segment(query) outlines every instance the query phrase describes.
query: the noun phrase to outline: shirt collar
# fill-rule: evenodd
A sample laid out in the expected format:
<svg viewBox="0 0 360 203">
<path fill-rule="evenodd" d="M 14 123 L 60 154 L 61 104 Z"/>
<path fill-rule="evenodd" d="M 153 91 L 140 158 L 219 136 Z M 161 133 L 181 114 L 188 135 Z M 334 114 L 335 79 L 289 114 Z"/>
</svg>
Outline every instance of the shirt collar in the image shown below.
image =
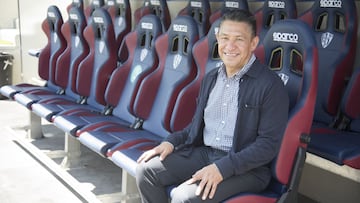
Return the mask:
<svg viewBox="0 0 360 203">
<path fill-rule="evenodd" d="M 243 75 L 247 73 L 251 66 L 254 62 L 256 59 L 255 55 L 253 53 L 250 58 L 246 64 L 231 78 L 234 78 L 236 80 L 240 80 L 240 79 Z M 218 70 L 218 75 L 224 79 L 228 78 L 227 77 L 226 72 L 226 68 L 223 62 L 222 64 Z"/>
</svg>

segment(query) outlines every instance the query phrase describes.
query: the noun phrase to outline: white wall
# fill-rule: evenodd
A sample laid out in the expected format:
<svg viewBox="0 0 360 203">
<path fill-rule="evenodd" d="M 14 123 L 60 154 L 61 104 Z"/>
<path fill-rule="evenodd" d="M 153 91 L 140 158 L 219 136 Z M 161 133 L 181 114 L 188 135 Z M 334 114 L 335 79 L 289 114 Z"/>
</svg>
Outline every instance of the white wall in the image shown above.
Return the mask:
<svg viewBox="0 0 360 203">
<path fill-rule="evenodd" d="M 38 0 L 34 1 L 24 0 L 19 0 L 19 7 L 21 35 L 22 51 L 22 70 L 23 76 L 22 81 L 32 83 L 34 82 L 33 78 L 39 78 L 37 70 L 38 64 L 37 58 L 33 57 L 28 54 L 28 50 L 32 49 L 36 49 L 44 47 L 47 42 L 47 39 L 41 28 L 41 23 L 46 17 L 47 9 L 50 5 L 54 5 L 58 6 L 61 11 L 63 15 L 64 20 L 68 19 L 67 18 L 66 8 L 71 2 L 71 0 Z"/>
</svg>

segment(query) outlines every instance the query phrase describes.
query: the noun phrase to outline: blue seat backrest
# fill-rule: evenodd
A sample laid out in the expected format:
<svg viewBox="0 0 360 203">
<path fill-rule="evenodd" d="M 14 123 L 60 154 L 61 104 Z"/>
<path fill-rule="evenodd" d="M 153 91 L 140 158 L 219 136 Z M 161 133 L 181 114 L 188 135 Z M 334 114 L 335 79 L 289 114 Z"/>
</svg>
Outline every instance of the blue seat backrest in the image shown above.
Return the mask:
<svg viewBox="0 0 360 203">
<path fill-rule="evenodd" d="M 193 17 L 197 23 L 200 37 L 204 36 L 207 34 L 208 30 L 210 27 L 209 19 L 211 14 L 211 9 L 210 4 L 208 0 L 188 0 L 188 3 L 186 7 L 179 11 L 178 15 L 187 15 Z"/>
<path fill-rule="evenodd" d="M 91 0 L 90 4 L 84 8 L 84 12 L 86 17 L 88 21 L 88 24 L 90 24 L 89 20 L 93 19 L 91 17 L 91 16 L 94 11 L 98 8 L 103 8 L 101 7 L 105 6 L 105 0 Z"/>
<path fill-rule="evenodd" d="M 213 22 L 211 27 L 206 37 L 199 42 L 195 45 L 193 50 L 196 63 L 198 66 L 205 67 L 205 74 L 215 68 L 219 68 L 222 64 L 218 51 L 218 43 L 216 37 L 217 34 L 219 30 L 220 23 L 220 19 L 219 19 L 214 22 Z M 207 49 L 207 52 L 202 51 Z M 205 57 L 204 55 L 205 52 Z"/>
<path fill-rule="evenodd" d="M 195 112 L 196 104 L 196 100 L 202 79 L 206 73 L 215 68 L 219 68 L 223 62 L 220 59 L 218 52 L 218 45 L 216 35 L 219 29 L 220 19 L 217 19 L 212 25 L 207 35 L 203 37 L 198 41 L 194 45 L 192 51 L 195 62 L 198 69 L 198 74 L 194 80 L 181 92 L 181 96 L 177 100 L 175 106 L 172 113 L 170 124 L 170 128 L 172 132 L 178 131 L 183 129 L 189 122 L 193 117 L 193 113 Z"/>
<path fill-rule="evenodd" d="M 89 47 L 84 37 L 83 32 L 87 25 L 87 22 L 84 13 L 83 9 L 77 7 L 73 7 L 68 10 L 69 18 L 62 28 L 62 31 L 66 39 L 67 43 L 67 48 L 59 57 L 56 64 L 57 68 L 56 79 L 64 91 L 65 89 L 65 94 L 74 98 L 78 98 L 76 87 L 76 81 L 78 69 L 79 65 L 82 61 L 89 53 Z"/>
<path fill-rule="evenodd" d="M 66 9 L 67 9 L 67 12 L 69 12 L 71 8 L 76 7 L 81 8 L 79 9 L 84 10 L 84 4 L 83 0 L 72 0 L 72 2 L 68 5 Z"/>
<path fill-rule="evenodd" d="M 159 67 L 143 81 L 140 87 L 134 106 L 134 112 L 137 117 L 145 120 L 144 123 L 143 128 L 156 134 L 162 136 L 167 136 L 170 131 L 170 121 L 173 108 L 180 93 L 184 87 L 191 83 L 198 74 L 198 70 L 193 59 L 192 48 L 195 43 L 199 38 L 197 27 L 197 24 L 193 18 L 189 16 L 178 16 L 173 21 L 167 32 L 158 38 L 155 45 L 156 51 L 159 57 Z"/>
<path fill-rule="evenodd" d="M 47 12 L 47 17 L 42 24 L 42 28 L 47 37 L 48 41 L 46 45 L 42 50 L 39 56 L 38 69 L 38 74 L 43 80 L 47 81 L 47 86 L 51 88 L 58 88 L 55 80 L 56 70 L 57 66 L 56 65 L 58 58 L 63 52 L 66 48 L 66 41 L 61 30 L 64 23 L 60 10 L 55 6 L 49 6 Z"/>
<path fill-rule="evenodd" d="M 302 134 L 309 135 L 313 117 L 318 83 L 318 51 L 316 45 L 315 39 L 310 27 L 306 24 L 298 20 L 288 19 L 283 21 L 275 23 L 270 29 L 266 35 L 262 43 L 258 47 L 264 55 L 258 55 L 260 59 L 263 59 L 270 67 L 274 71 L 280 76 L 284 83 L 289 94 L 290 101 L 289 118 L 279 153 L 273 164 L 273 178 L 284 187 L 274 187 L 274 183 L 269 186 L 279 189 L 276 193 L 280 194 L 284 192 L 282 189 L 286 188 L 290 184 L 290 180 L 292 175 L 292 171 L 295 171 L 294 164 L 299 148 L 305 148 L 308 146 L 301 142 Z"/>
<path fill-rule="evenodd" d="M 137 9 L 134 13 L 135 20 L 135 24 L 137 24 L 143 16 L 150 14 L 153 14 L 158 16 L 161 20 L 163 27 L 163 32 L 166 32 L 169 27 L 171 23 L 171 18 L 170 13 L 167 2 L 166 0 L 144 0 L 143 5 L 143 6 Z"/>
<path fill-rule="evenodd" d="M 352 75 L 342 98 L 341 105 L 341 111 L 344 115 L 345 116 L 344 123 L 341 128 L 344 130 L 354 131 L 360 133 L 360 79 L 360 68 L 356 68 L 352 74 Z"/>
<path fill-rule="evenodd" d="M 257 24 L 257 33 L 261 41 L 264 37 L 266 33 L 274 23 L 278 22 L 280 20 L 289 19 L 293 19 L 297 18 L 297 8 L 295 0 L 280 0 L 276 1 L 270 0 L 265 0 L 262 7 L 255 11 L 254 14 L 256 18 Z"/>
<path fill-rule="evenodd" d="M 106 5 L 106 7 L 112 19 L 114 26 L 115 35 L 117 43 L 118 48 L 119 48 L 124 38 L 131 30 L 132 23 L 130 22 L 132 21 L 131 16 L 131 9 L 130 5 L 129 0 L 124 0 L 120 1 L 116 0 L 107 0 Z M 122 56 L 123 58 L 128 56 Z"/>
<path fill-rule="evenodd" d="M 77 77 L 77 90 L 80 95 L 85 98 L 87 103 L 98 108 L 102 108 L 102 105 L 106 105 L 105 98 L 104 96 L 106 87 L 111 74 L 116 67 L 117 63 L 117 50 L 113 26 L 111 18 L 108 12 L 102 8 L 97 8 L 93 13 L 90 22 L 84 31 L 85 38 L 90 48 L 90 53 L 80 64 Z"/>
<path fill-rule="evenodd" d="M 329 125 L 334 119 L 339 109 L 340 99 L 345 87 L 346 81 L 353 69 L 356 52 L 357 40 L 357 28 L 358 24 L 356 7 L 356 3 L 353 1 L 342 0 L 328 1 L 315 0 L 311 8 L 304 12 L 299 18 L 310 25 L 315 33 L 316 38 L 319 51 L 320 60 L 319 69 L 319 88 L 314 121 Z"/>
<path fill-rule="evenodd" d="M 238 9 L 249 10 L 248 1 L 246 0 L 223 0 L 222 3 L 221 8 L 213 12 L 209 18 L 209 23 L 212 25 L 216 20 L 222 16 L 227 9 Z"/>
<path fill-rule="evenodd" d="M 106 92 L 106 97 L 108 105 L 114 107 L 113 114 L 118 117 L 131 123 L 134 123 L 133 106 L 138 89 L 143 79 L 158 67 L 158 57 L 155 50 L 155 41 L 162 33 L 162 24 L 158 16 L 150 14 L 143 17 L 136 26 L 135 30 L 128 34 L 125 39 L 126 45 L 130 51 L 128 60 L 114 71 L 110 79 Z"/>
</svg>

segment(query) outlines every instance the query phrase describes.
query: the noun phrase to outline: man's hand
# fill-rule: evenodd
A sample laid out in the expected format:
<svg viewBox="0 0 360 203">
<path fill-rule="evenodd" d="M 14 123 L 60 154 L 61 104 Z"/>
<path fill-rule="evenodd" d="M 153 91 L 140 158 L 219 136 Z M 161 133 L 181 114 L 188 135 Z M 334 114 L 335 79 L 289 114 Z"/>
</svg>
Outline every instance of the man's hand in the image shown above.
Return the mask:
<svg viewBox="0 0 360 203">
<path fill-rule="evenodd" d="M 174 146 L 169 142 L 162 142 L 162 143 L 150 150 L 146 151 L 138 158 L 137 162 L 139 163 L 148 161 L 148 160 L 157 155 L 160 155 L 160 159 L 161 161 L 165 159 L 167 155 L 168 155 L 173 152 L 174 148 Z"/>
<path fill-rule="evenodd" d="M 188 184 L 192 184 L 196 182 L 196 181 L 200 181 L 196 191 L 196 195 L 198 196 L 202 193 L 202 199 L 205 200 L 208 198 L 211 199 L 214 197 L 217 187 L 217 186 L 223 179 L 223 178 L 220 172 L 215 164 L 211 164 L 197 171 L 192 177 L 192 178 L 187 181 Z"/>
</svg>

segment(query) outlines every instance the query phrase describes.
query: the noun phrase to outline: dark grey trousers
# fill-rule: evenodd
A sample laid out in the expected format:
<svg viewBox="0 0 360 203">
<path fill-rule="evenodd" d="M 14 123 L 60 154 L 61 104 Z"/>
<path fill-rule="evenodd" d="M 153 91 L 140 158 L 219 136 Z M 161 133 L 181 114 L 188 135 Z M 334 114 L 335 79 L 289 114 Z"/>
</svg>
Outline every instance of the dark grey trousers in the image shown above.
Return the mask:
<svg viewBox="0 0 360 203">
<path fill-rule="evenodd" d="M 136 179 L 137 185 L 144 203 L 165 203 L 170 202 L 174 203 L 187 202 L 211 202 L 218 203 L 235 194 L 241 192 L 258 192 L 262 190 L 267 186 L 268 182 L 264 182 L 250 172 L 240 175 L 231 177 L 222 181 L 217 188 L 214 198 L 203 201 L 200 196 L 195 195 L 197 184 L 189 185 L 183 182 L 191 178 L 192 175 L 198 170 L 210 164 L 215 160 L 225 155 L 217 150 L 213 150 L 208 147 L 197 147 L 189 157 L 182 156 L 175 152 L 171 154 L 164 160 L 160 161 L 158 156 L 153 158 L 145 163 L 139 164 L 137 170 Z M 171 197 L 169 197 L 168 188 L 172 185 L 179 185 L 171 191 Z"/>
</svg>

